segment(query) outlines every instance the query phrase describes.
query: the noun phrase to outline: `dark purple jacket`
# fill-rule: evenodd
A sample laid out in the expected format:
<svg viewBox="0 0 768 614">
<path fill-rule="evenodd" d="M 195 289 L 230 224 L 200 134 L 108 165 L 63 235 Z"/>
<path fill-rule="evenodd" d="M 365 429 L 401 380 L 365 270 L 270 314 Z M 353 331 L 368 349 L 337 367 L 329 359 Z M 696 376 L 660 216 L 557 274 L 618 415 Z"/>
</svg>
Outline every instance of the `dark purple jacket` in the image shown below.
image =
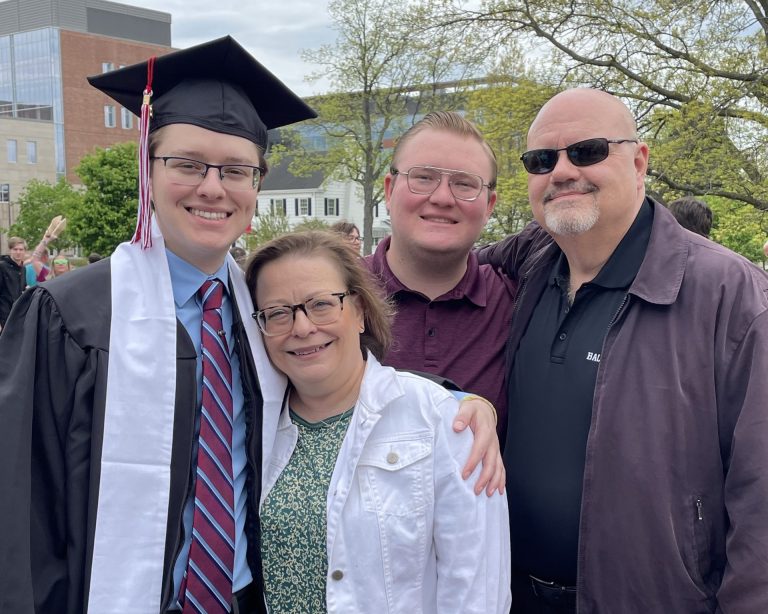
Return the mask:
<svg viewBox="0 0 768 614">
<path fill-rule="evenodd" d="M 606 334 L 596 381 L 591 425 L 588 437 L 581 512 L 577 586 L 579 613 L 750 614 L 768 612 L 768 276 L 748 261 L 713 242 L 682 229 L 665 208 L 653 202 L 654 222 L 646 255 L 626 301 Z M 535 223 L 520 234 L 482 252 L 481 261 L 505 260 L 506 271 L 521 282 L 512 323 L 508 358 L 512 360 L 546 281 L 549 269 L 561 250 Z"/>
</svg>

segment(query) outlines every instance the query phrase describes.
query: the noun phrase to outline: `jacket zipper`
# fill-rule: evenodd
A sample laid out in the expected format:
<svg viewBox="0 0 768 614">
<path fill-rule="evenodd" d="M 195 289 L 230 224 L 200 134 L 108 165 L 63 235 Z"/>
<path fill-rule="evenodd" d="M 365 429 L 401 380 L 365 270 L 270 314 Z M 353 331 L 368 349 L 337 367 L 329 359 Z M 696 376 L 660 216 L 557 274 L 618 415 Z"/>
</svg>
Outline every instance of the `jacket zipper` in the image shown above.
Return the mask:
<svg viewBox="0 0 768 614">
<path fill-rule="evenodd" d="M 696 502 L 697 515 L 697 519 L 700 521 L 704 520 L 703 519 L 703 504 L 701 498 L 697 498 L 695 504 Z"/>
</svg>

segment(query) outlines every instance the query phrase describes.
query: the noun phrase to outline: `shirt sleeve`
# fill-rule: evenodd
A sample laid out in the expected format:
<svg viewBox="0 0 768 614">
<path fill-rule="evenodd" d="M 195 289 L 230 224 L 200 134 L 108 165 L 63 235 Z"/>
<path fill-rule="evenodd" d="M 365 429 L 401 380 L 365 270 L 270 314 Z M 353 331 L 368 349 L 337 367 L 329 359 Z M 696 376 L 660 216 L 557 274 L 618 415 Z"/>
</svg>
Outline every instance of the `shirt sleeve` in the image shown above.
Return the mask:
<svg viewBox="0 0 768 614">
<path fill-rule="evenodd" d="M 768 612 L 768 492 L 768 311 L 764 311 L 752 323 L 732 355 L 723 358 L 726 378 L 719 384 L 718 405 L 725 413 L 734 417 L 723 420 L 734 424 L 723 425 L 727 433 L 725 442 L 721 434 L 721 446 L 726 443 L 724 497 L 729 523 L 726 539 L 726 554 L 727 562 L 718 593 L 718 612 Z"/>
<path fill-rule="evenodd" d="M 453 432 L 450 418 L 457 412 L 457 401 L 448 398 L 439 408 L 440 415 L 448 418 L 440 421 L 435 438 L 435 481 L 434 540 L 437 559 L 437 613 L 507 613 L 511 605 L 510 580 L 510 549 L 509 524 L 506 495 L 475 495 L 472 489 L 481 469 L 477 468 L 473 476 L 466 480 L 461 479 L 462 462 L 468 456 L 472 443 L 472 435 L 467 431 L 458 434 Z"/>
</svg>

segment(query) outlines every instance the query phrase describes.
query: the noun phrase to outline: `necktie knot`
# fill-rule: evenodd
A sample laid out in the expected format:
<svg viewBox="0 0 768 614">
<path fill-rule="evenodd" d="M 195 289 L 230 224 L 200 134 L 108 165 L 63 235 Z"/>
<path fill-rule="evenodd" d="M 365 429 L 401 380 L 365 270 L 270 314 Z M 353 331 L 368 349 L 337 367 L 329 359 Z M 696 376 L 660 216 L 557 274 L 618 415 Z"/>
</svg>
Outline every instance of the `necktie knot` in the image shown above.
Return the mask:
<svg viewBox="0 0 768 614">
<path fill-rule="evenodd" d="M 203 307 L 203 311 L 206 311 L 221 308 L 223 295 L 223 284 L 217 279 L 209 279 L 204 282 L 198 291 Z"/>
</svg>

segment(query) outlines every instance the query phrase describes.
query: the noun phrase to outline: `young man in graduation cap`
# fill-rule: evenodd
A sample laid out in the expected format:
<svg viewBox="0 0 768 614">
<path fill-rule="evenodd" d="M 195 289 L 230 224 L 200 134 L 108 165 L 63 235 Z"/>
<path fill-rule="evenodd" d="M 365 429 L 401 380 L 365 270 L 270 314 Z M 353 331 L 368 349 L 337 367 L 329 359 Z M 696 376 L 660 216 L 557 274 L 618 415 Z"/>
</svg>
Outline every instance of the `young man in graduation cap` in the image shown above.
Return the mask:
<svg viewBox="0 0 768 614">
<path fill-rule="evenodd" d="M 263 612 L 258 511 L 263 435 L 274 431 L 282 400 L 273 391 L 285 389 L 264 353 L 240 269 L 228 254 L 229 246 L 246 229 L 255 212 L 258 190 L 266 169 L 267 130 L 315 116 L 314 112 L 232 39 L 228 37 L 89 79 L 92 84 L 141 117 L 139 222 L 133 241 L 120 245 L 112 256 L 26 293 L 12 313 L 0 341 L 0 461 L 0 614 L 42 613 Z M 492 420 L 486 417 L 485 433 L 478 432 L 476 443 L 493 433 Z M 468 412 L 463 422 L 481 419 Z"/>
</svg>

